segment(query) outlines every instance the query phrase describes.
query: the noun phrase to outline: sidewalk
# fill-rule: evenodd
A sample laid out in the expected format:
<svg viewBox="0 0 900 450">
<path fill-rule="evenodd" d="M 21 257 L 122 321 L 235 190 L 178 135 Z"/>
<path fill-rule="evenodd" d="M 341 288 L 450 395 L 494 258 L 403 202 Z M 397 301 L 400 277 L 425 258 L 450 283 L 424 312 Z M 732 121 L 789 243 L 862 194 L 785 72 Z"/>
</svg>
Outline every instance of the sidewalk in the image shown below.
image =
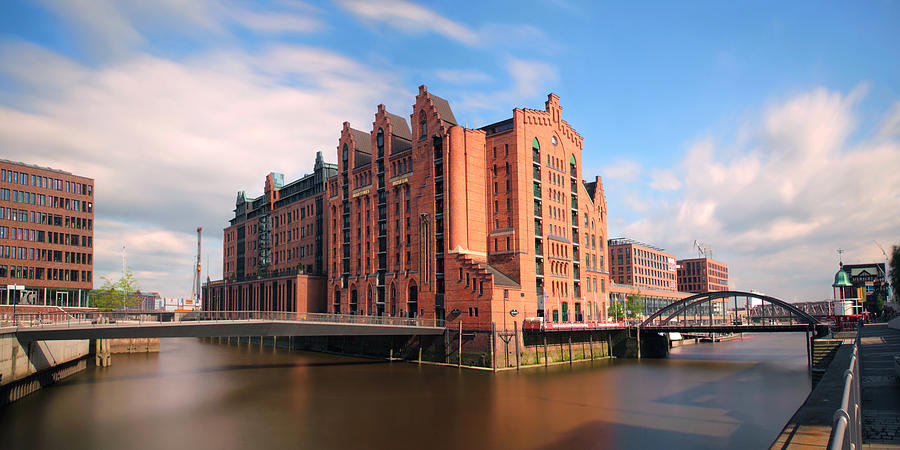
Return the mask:
<svg viewBox="0 0 900 450">
<path fill-rule="evenodd" d="M 900 382 L 893 367 L 893 355 L 900 354 L 900 331 L 889 328 L 885 322 L 877 324 L 867 324 L 862 328 L 860 353 L 863 424 L 863 441 L 866 448 L 900 448 Z"/>
</svg>

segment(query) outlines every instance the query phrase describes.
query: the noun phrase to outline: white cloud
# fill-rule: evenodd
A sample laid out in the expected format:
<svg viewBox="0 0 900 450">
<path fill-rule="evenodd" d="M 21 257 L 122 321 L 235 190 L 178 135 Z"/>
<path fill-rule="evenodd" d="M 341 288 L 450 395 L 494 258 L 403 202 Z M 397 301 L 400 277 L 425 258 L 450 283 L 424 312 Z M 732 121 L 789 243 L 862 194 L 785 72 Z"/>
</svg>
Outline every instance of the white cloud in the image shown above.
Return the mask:
<svg viewBox="0 0 900 450">
<path fill-rule="evenodd" d="M 215 53 L 180 62 L 139 53 L 100 68 L 87 67 L 40 47 L 10 43 L 0 45 L 0 54 L 18 53 L 16 64 L 0 64 L 0 75 L 18 87 L 16 105 L 0 105 L 0 145 L 6 158 L 50 166 L 96 179 L 96 277 L 120 271 L 119 251 L 123 239 L 129 242 L 129 265 L 148 278 L 143 287 L 172 295 L 189 294 L 195 227 L 206 229 L 205 248 L 213 257 L 212 278 L 221 276 L 221 234 L 233 207 L 236 190 L 247 189 L 251 195 L 260 192 L 266 172 L 282 171 L 289 181 L 310 170 L 317 149 L 323 151 L 327 161 L 335 160 L 334 150 L 344 119 L 365 130 L 385 95 L 410 95 L 398 87 L 401 83 L 391 75 L 322 49 L 297 46 L 278 46 L 252 54 L 236 51 Z M 35 85 L 28 77 L 48 66 L 54 68 L 54 75 Z"/>
<path fill-rule="evenodd" d="M 181 37 L 210 37 L 215 43 L 232 39 L 228 28 L 235 25 L 261 34 L 308 33 L 322 30 L 326 27 L 317 17 L 318 9 L 301 2 L 287 4 L 275 3 L 264 7 L 257 5 L 251 7 L 243 2 L 228 0 L 156 0 L 152 2 L 137 2 L 126 0 L 98 0 L 87 2 L 64 0 L 39 0 L 42 4 L 78 30 L 78 36 L 87 43 L 96 55 L 102 58 L 116 58 L 127 57 L 135 49 L 147 44 L 152 33 L 176 33 Z"/>
<path fill-rule="evenodd" d="M 433 32 L 466 45 L 476 47 L 501 46 L 525 46 L 533 51 L 554 52 L 560 47 L 549 39 L 545 33 L 536 27 L 526 24 L 512 24 L 486 23 L 477 29 L 459 23 L 423 6 L 405 0 L 338 0 L 339 5 L 357 17 L 369 22 L 382 23 L 399 32 L 410 35 L 421 35 Z"/>
<path fill-rule="evenodd" d="M 478 33 L 429 9 L 417 4 L 401 0 L 392 1 L 382 0 L 339 0 L 338 3 L 344 8 L 358 17 L 369 20 L 384 23 L 395 30 L 409 34 L 423 34 L 431 31 L 468 45 L 475 45 L 479 43 Z"/>
<path fill-rule="evenodd" d="M 633 160 L 625 159 L 619 159 L 601 168 L 600 173 L 604 180 L 610 180 L 619 181 L 627 183 L 635 180 L 637 176 L 641 171 L 641 167 L 639 163 Z"/>
<path fill-rule="evenodd" d="M 681 188 L 682 184 L 673 170 L 669 170 L 655 169 L 651 174 L 651 179 L 650 186 L 654 189 L 662 191 L 677 190 Z"/>
<path fill-rule="evenodd" d="M 559 79 L 558 69 L 553 65 L 545 62 L 508 57 L 505 62 L 505 67 L 510 79 L 506 89 L 498 89 L 491 92 L 474 92 L 468 91 L 460 95 L 460 99 L 457 105 L 462 109 L 493 109 L 500 105 L 518 104 L 524 99 L 548 92 L 553 84 Z"/>
<path fill-rule="evenodd" d="M 683 256 L 691 254 L 690 244 L 696 239 L 712 244 L 723 261 L 730 264 L 730 273 L 740 275 L 742 289 L 758 289 L 779 297 L 821 299 L 830 293 L 830 279 L 837 267 L 836 248 L 859 248 L 857 261 L 881 261 L 880 251 L 871 241 L 893 242 L 900 234 L 900 140 L 897 133 L 883 131 L 872 136 L 851 140 L 861 118 L 854 110 L 865 94 L 865 85 L 846 95 L 824 89 L 817 89 L 772 105 L 758 120 L 739 125 L 744 136 L 735 144 L 718 143 L 706 137 L 693 144 L 677 168 L 683 183 L 681 199 L 623 227 L 627 235 L 640 236 Z M 891 130 L 898 113 L 893 110 L 876 129 Z M 612 171 L 622 177 L 630 173 L 626 167 Z"/>
</svg>

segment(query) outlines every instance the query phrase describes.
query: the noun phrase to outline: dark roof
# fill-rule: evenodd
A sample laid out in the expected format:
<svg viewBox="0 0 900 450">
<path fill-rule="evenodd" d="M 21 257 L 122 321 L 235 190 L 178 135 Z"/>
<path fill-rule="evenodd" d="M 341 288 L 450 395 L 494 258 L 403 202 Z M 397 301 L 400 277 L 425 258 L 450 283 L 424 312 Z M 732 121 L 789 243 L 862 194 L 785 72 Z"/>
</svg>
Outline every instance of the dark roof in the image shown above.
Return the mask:
<svg viewBox="0 0 900 450">
<path fill-rule="evenodd" d="M 401 137 L 411 141 L 412 137 L 411 131 L 409 126 L 406 120 L 400 116 L 393 114 L 389 112 L 385 112 L 392 126 L 393 131 L 393 135 Z"/>
<path fill-rule="evenodd" d="M 520 284 L 511 279 L 497 269 L 490 265 L 485 263 L 480 263 L 479 266 L 492 274 L 494 279 L 494 284 L 497 285 L 515 287 L 520 287 Z"/>
<path fill-rule="evenodd" d="M 351 134 L 356 144 L 356 148 L 354 151 L 354 168 L 359 168 L 371 164 L 372 159 L 371 154 L 371 138 L 370 134 L 362 131 L 351 128 L 350 130 Z"/>
<path fill-rule="evenodd" d="M 430 94 L 430 96 L 436 109 L 442 120 L 449 123 L 453 125 L 457 125 L 457 122 L 450 106 L 447 100 L 444 99 L 433 94 Z"/>
<path fill-rule="evenodd" d="M 584 182 L 584 184 L 585 188 L 589 195 L 591 199 L 594 199 L 596 194 L 597 182 L 595 181 L 593 182 Z"/>
<path fill-rule="evenodd" d="M 407 151 L 411 150 L 412 146 L 411 141 L 407 140 L 395 135 L 391 142 L 391 155 L 398 154 Z"/>
<path fill-rule="evenodd" d="M 357 151 L 362 151 L 366 153 L 371 154 L 371 136 L 369 133 L 354 129 L 350 128 L 351 135 L 356 143 L 356 147 Z"/>
</svg>

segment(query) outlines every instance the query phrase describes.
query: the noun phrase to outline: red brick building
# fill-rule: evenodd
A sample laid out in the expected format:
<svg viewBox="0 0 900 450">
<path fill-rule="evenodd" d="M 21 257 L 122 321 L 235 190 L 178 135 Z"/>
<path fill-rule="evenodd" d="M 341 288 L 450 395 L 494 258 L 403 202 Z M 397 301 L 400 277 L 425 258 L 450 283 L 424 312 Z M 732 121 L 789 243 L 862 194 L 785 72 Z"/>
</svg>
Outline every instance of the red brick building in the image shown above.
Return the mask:
<svg viewBox="0 0 900 450">
<path fill-rule="evenodd" d="M 19 298 L 19 304 L 83 307 L 88 307 L 89 293 L 93 287 L 93 180 L 64 171 L 0 159 L 0 305 L 11 304 L 7 290 L 8 285 L 25 286 Z"/>
<path fill-rule="evenodd" d="M 683 291 L 697 293 L 706 292 L 725 291 L 729 289 L 728 282 L 728 265 L 708 258 L 694 258 L 692 259 L 685 259 L 677 261 L 678 267 L 677 272 L 679 288 Z"/>
<path fill-rule="evenodd" d="M 327 299 L 323 311 L 335 313 L 425 317 L 465 322 L 468 327 L 486 328 L 514 317 L 546 316 L 555 321 L 601 320 L 607 305 L 609 279 L 604 262 L 607 214 L 603 186 L 598 176 L 588 183 L 582 180 L 582 138 L 562 117 L 558 96 L 550 94 L 542 110 L 514 108 L 511 118 L 475 130 L 459 125 L 447 101 L 420 87 L 408 121 L 379 105 L 370 128 L 364 132 L 344 123 L 337 143 L 337 167 L 329 169 L 322 213 L 324 225 L 315 235 L 326 249 L 323 268 L 313 263 L 313 274 L 324 274 Z M 253 286 L 232 292 L 233 285 L 248 277 L 266 277 L 296 263 L 296 256 L 276 256 L 288 243 L 274 238 L 284 227 L 293 228 L 296 215 L 282 213 L 280 179 L 270 174 L 265 196 L 248 202 L 239 196 L 235 218 L 225 232 L 225 282 L 215 285 L 212 301 L 204 301 L 204 307 L 235 309 L 259 305 L 283 308 L 285 302 L 230 301 L 235 295 L 254 300 Z"/>
<path fill-rule="evenodd" d="M 610 277 L 619 284 L 664 291 L 678 291 L 676 275 L 676 260 L 674 255 L 654 246 L 630 239 L 624 238 L 609 239 L 609 255 Z"/>
<path fill-rule="evenodd" d="M 336 166 L 324 162 L 321 152 L 317 152 L 313 173 L 285 185 L 281 173 L 271 173 L 266 176 L 263 196 L 248 200 L 243 191 L 238 192 L 233 217 L 224 232 L 223 281 L 208 283 L 203 288 L 203 308 L 209 310 L 268 310 L 302 312 L 324 312 L 325 284 L 325 253 L 327 242 L 323 227 L 325 222 L 325 181 L 336 174 Z"/>
</svg>

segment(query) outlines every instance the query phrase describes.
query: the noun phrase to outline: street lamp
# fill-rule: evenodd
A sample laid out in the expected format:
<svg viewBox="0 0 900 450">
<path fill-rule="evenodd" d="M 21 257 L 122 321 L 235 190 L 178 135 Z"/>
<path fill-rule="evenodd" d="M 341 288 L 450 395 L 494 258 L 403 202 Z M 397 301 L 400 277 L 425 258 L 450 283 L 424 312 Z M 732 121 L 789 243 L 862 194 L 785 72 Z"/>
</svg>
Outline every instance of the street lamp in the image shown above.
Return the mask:
<svg viewBox="0 0 900 450">
<path fill-rule="evenodd" d="M 7 295 L 7 300 L 10 301 L 11 299 L 10 295 L 10 291 L 17 291 L 21 292 L 25 289 L 25 285 L 6 285 Z M 16 310 L 16 306 L 18 302 L 18 298 L 22 294 L 18 294 L 16 300 L 13 300 L 13 318 L 14 326 L 16 323 L 16 318 L 15 320 Z"/>
</svg>

